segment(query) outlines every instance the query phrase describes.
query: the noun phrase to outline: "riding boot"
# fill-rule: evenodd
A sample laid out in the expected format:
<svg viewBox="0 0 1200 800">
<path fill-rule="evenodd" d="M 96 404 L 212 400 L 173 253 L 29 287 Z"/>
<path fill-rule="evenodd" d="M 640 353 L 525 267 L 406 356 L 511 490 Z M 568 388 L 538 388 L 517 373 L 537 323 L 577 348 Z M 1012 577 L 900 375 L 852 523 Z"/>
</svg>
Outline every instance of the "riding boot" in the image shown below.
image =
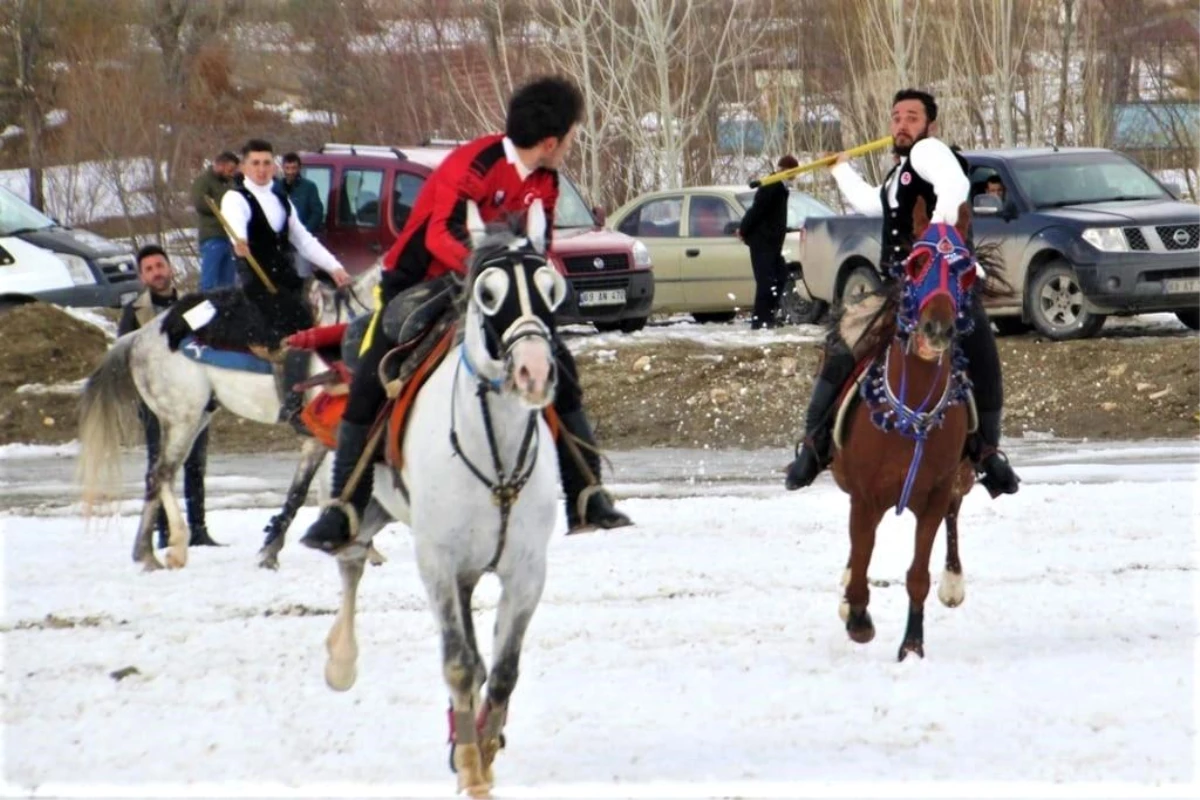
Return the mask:
<svg viewBox="0 0 1200 800">
<path fill-rule="evenodd" d="M 584 411 L 580 409 L 560 415 L 562 426 L 557 445 L 562 484 L 565 495 L 568 535 L 596 528 L 611 529 L 632 525 L 630 518 L 614 507 L 611 497 L 601 483 L 601 461 L 591 429 Z M 575 447 L 592 476 L 588 476 L 567 444 L 568 434 L 580 440 Z"/>
<path fill-rule="evenodd" d="M 297 389 L 296 385 L 304 381 L 308 376 L 310 353 L 304 350 L 288 350 L 283 359 L 282 366 L 274 369 L 282 405 L 279 417 L 280 422 L 287 421 L 297 433 L 306 436 L 312 436 L 300 418 L 304 403 L 304 389 Z"/>
<path fill-rule="evenodd" d="M 968 450 L 981 483 L 993 498 L 1003 494 L 1015 494 L 1018 490 L 1019 480 L 1003 452 L 999 450 L 1001 412 L 997 411 L 979 412 L 979 428 L 970 438 Z"/>
<path fill-rule="evenodd" d="M 190 533 L 189 547 L 202 546 L 224 546 L 211 538 L 206 528 L 205 515 L 205 473 L 208 431 L 207 426 L 197 437 L 193 445 L 192 450 L 184 464 L 184 486 L 187 521 Z"/>
<path fill-rule="evenodd" d="M 788 467 L 785 485 L 788 490 L 794 490 L 810 485 L 832 458 L 832 434 L 830 422 L 841 384 L 832 382 L 822 376 L 816 380 L 806 415 L 804 440 L 793 461 Z"/>
<path fill-rule="evenodd" d="M 343 420 L 338 427 L 337 445 L 333 465 L 332 501 L 308 530 L 301 542 L 308 547 L 332 553 L 348 544 L 354 536 L 373 491 L 374 463 L 367 464 L 347 503 L 341 500 L 351 475 L 367 447 L 371 426 L 351 423 Z"/>
</svg>

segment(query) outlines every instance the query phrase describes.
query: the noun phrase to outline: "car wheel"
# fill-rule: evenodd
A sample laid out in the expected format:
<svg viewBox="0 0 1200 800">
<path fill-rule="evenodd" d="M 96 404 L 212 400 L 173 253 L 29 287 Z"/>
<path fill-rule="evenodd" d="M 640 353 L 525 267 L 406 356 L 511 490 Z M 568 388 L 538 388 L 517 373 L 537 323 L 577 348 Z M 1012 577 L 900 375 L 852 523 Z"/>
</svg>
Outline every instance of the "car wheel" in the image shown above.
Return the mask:
<svg viewBox="0 0 1200 800">
<path fill-rule="evenodd" d="M 1026 293 L 1028 316 L 1037 330 L 1048 338 L 1055 340 L 1081 339 L 1093 336 L 1104 324 L 1105 316 L 1089 312 L 1086 308 L 1085 298 L 1073 267 L 1065 261 L 1053 261 L 1044 266 L 1033 276 Z"/>
<path fill-rule="evenodd" d="M 628 318 L 620 321 L 619 326 L 621 331 L 627 333 L 633 333 L 642 330 L 647 324 L 647 317 L 639 318 Z"/>
<path fill-rule="evenodd" d="M 1184 311 L 1179 311 L 1175 312 L 1177 317 L 1184 325 L 1193 330 L 1200 330 L 1200 310 L 1195 309 Z"/>
<path fill-rule="evenodd" d="M 820 300 L 807 300 L 797 290 L 796 285 L 797 279 L 794 275 L 787 279 L 783 288 L 779 306 L 778 318 L 780 323 L 785 325 L 818 324 L 828 311 L 828 304 Z"/>
<path fill-rule="evenodd" d="M 621 324 L 618 320 L 617 322 L 595 322 L 593 323 L 598 332 L 604 333 L 609 332 L 613 332 L 621 330 Z"/>
<path fill-rule="evenodd" d="M 32 301 L 10 298 L 0 298 L 0 314 L 7 312 L 19 307 L 29 304 Z"/>
<path fill-rule="evenodd" d="M 852 269 L 843 282 L 840 301 L 843 306 L 851 305 L 857 302 L 867 295 L 877 292 L 882 286 L 882 282 L 874 269 L 864 266 L 857 266 Z"/>
</svg>

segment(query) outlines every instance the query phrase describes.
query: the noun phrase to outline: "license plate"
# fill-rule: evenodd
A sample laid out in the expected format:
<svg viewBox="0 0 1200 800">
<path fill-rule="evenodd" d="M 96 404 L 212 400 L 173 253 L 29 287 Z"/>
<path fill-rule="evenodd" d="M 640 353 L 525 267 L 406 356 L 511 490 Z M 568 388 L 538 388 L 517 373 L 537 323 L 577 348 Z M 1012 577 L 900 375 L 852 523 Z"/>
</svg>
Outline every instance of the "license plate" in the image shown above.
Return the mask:
<svg viewBox="0 0 1200 800">
<path fill-rule="evenodd" d="M 1200 292 L 1200 278 L 1193 278 L 1191 279 L 1169 279 L 1164 281 L 1164 294 L 1181 294 L 1196 293 Z"/>
<path fill-rule="evenodd" d="M 610 290 L 599 290 L 581 291 L 579 294 L 579 306 L 590 306 L 622 304 L 626 303 L 626 293 L 625 289 L 612 289 Z"/>
</svg>

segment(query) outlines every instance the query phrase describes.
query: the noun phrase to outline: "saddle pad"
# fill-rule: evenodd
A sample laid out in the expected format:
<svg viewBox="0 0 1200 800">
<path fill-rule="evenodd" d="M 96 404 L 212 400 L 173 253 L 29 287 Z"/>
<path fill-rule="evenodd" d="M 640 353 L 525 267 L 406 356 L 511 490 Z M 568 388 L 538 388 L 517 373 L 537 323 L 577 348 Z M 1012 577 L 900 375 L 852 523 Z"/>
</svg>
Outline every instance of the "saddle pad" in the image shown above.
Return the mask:
<svg viewBox="0 0 1200 800">
<path fill-rule="evenodd" d="M 321 391 L 301 410 L 301 420 L 314 437 L 331 449 L 335 449 L 337 442 L 337 432 L 349 398 L 347 392 L 333 393 Z"/>
<path fill-rule="evenodd" d="M 273 374 L 273 368 L 271 363 L 245 351 L 216 349 L 199 341 L 193 336 L 187 336 L 180 343 L 179 352 L 191 360 L 213 367 L 269 375 Z"/>
<path fill-rule="evenodd" d="M 410 411 L 418 391 L 441 363 L 453 344 L 457 331 L 457 325 L 450 325 L 427 355 L 423 358 L 410 377 L 404 382 L 400 393 L 394 402 L 390 415 L 386 449 L 386 462 L 398 470 L 403 466 L 402 444 Z"/>
</svg>

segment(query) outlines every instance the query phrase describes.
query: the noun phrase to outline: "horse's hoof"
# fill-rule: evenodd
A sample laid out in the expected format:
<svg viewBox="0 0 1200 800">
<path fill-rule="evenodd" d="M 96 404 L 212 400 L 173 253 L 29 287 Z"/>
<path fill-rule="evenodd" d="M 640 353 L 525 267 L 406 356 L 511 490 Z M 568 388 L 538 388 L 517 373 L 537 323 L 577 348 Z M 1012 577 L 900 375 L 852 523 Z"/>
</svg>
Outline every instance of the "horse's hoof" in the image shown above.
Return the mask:
<svg viewBox="0 0 1200 800">
<path fill-rule="evenodd" d="M 962 575 L 945 570 L 940 578 L 938 586 L 938 598 L 946 607 L 955 608 L 961 605 L 965 599 L 965 581 Z"/>
<path fill-rule="evenodd" d="M 166 565 L 169 569 L 181 569 L 185 567 L 187 563 L 187 552 L 185 548 L 170 548 L 165 557 Z"/>
<path fill-rule="evenodd" d="M 898 653 L 898 661 L 903 662 L 909 653 L 914 653 L 923 659 L 924 658 L 923 643 L 919 641 L 913 642 L 906 641 L 901 646 Z"/>
<path fill-rule="evenodd" d="M 861 644 L 869 643 L 875 637 L 875 630 L 869 614 L 864 608 L 860 613 L 851 609 L 846 624 L 846 629 L 849 636 L 854 642 Z"/>
<path fill-rule="evenodd" d="M 279 568 L 278 553 L 260 551 L 258 566 L 261 568 L 277 571 Z"/>
<path fill-rule="evenodd" d="M 164 567 L 152 553 L 148 558 L 143 559 L 141 562 L 143 571 L 148 573 L 162 570 Z"/>
<path fill-rule="evenodd" d="M 340 663 L 330 659 L 325 665 L 325 680 L 330 689 L 340 692 L 345 692 L 352 688 L 356 681 L 357 673 L 355 663 Z"/>
<path fill-rule="evenodd" d="M 371 544 L 368 551 L 368 561 L 373 566 L 380 566 L 387 561 L 386 557 Z"/>
<path fill-rule="evenodd" d="M 456 744 L 453 750 L 452 757 L 454 769 L 458 777 L 458 792 L 467 794 L 473 798 L 491 798 L 491 784 L 485 779 L 482 761 L 482 752 L 476 743 L 469 744 Z"/>
</svg>

